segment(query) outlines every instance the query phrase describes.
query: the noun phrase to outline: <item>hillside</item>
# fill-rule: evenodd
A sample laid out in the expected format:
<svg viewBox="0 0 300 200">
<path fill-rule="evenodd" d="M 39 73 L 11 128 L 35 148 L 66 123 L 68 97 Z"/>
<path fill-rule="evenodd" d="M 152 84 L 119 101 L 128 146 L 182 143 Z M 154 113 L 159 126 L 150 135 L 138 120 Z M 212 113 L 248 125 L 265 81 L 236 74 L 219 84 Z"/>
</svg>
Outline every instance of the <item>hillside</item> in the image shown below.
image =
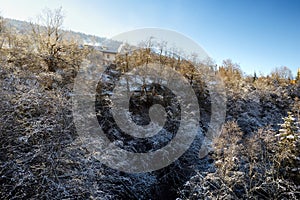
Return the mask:
<svg viewBox="0 0 300 200">
<path fill-rule="evenodd" d="M 0 32 L 0 39 L 6 43 L 0 49 L 0 149 L 0 199 L 7 199 L 300 199 L 300 193 L 300 154 L 300 116 L 300 77 L 293 81 L 277 72 L 266 76 L 244 76 L 240 67 L 231 60 L 227 60 L 220 66 L 215 67 L 215 64 L 199 63 L 186 59 L 160 54 L 152 47 L 142 47 L 128 53 L 120 54 L 110 63 L 102 65 L 103 56 L 98 50 L 82 47 L 81 42 L 101 44 L 105 38 L 68 31 L 72 37 L 81 39 L 71 41 L 67 38 L 57 39 L 58 31 L 50 35 L 45 34 L 42 27 L 32 38 L 28 23 L 15 20 L 7 19 L 6 31 Z M 97 153 L 88 145 L 100 146 L 102 141 L 85 141 L 79 132 L 78 120 L 93 120 L 93 115 L 111 143 L 129 152 L 136 153 L 144 153 L 153 152 L 167 145 L 175 137 L 181 124 L 196 125 L 196 136 L 192 143 L 181 157 L 166 167 L 149 172 L 131 173 L 111 168 L 97 158 Z M 132 73 L 140 66 L 148 66 L 151 63 L 159 63 L 155 69 L 147 68 L 149 73 L 152 69 L 158 74 L 166 69 L 182 76 L 195 93 L 200 112 L 199 121 L 190 120 L 194 112 L 187 113 L 188 117 L 184 118 L 180 98 L 169 88 L 163 86 L 164 80 L 152 79 L 145 75 Z M 124 109 L 113 111 L 116 106 L 116 99 L 124 99 L 130 93 L 127 115 L 136 125 L 149 125 L 151 120 L 151 106 L 158 103 L 166 111 L 166 122 L 156 135 L 145 138 L 136 137 L 123 131 L 120 124 L 114 117 L 114 112 L 120 112 Z M 211 130 L 213 94 L 209 92 L 212 82 L 207 82 L 208 71 L 222 79 L 226 100 L 222 95 L 215 97 L 226 104 L 226 113 L 225 120 L 220 129 L 215 129 L 219 137 L 206 139 L 209 130 Z M 86 93 L 78 94 L 74 89 L 81 71 L 97 79 L 96 95 L 89 93 L 89 88 L 80 88 Z M 82 115 L 74 110 L 74 105 L 81 105 L 81 109 L 88 112 L 90 96 L 94 97 L 92 104 L 93 112 Z M 202 145 L 210 145 L 209 152 L 200 152 Z M 80 85 L 88 85 L 91 80 L 87 78 L 79 81 Z M 167 81 L 177 86 L 176 82 L 169 73 Z M 125 90 L 116 94 L 115 87 L 121 87 Z M 133 88 L 135 82 L 143 82 L 142 86 Z M 104 69 L 98 74 L 93 74 L 95 68 Z M 184 135 L 189 136 L 191 130 L 185 129 Z M 95 127 L 89 126 L 83 129 L 87 132 Z M 115 49 L 118 43 L 113 41 L 111 48 Z M 143 164 L 148 165 L 153 164 L 145 160 Z M 155 161 L 162 162 L 167 156 Z M 202 71 L 197 70 L 200 64 Z M 15 30 L 10 32 L 10 26 Z M 126 162 L 119 164 L 126 166 Z M 179 95 L 185 91 L 180 90 Z"/>
<path fill-rule="evenodd" d="M 100 46 L 104 45 L 108 47 L 109 47 L 110 50 L 117 51 L 121 43 L 117 41 L 113 41 L 108 39 L 108 38 L 87 34 L 79 32 L 75 32 L 71 30 L 68 30 L 62 29 L 63 34 L 68 38 L 76 38 L 80 44 L 96 46 Z M 22 21 L 19 20 L 6 18 L 5 20 L 7 24 L 7 26 L 18 34 L 28 34 L 31 32 L 32 28 L 30 22 Z"/>
</svg>

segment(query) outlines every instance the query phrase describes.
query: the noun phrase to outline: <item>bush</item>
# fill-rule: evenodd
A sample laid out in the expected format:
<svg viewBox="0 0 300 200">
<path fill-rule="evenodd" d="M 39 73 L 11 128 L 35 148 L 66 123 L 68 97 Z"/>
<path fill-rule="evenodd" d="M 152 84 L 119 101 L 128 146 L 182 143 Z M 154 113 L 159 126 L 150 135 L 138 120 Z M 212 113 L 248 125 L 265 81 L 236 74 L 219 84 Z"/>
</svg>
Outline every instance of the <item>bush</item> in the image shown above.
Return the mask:
<svg viewBox="0 0 300 200">
<path fill-rule="evenodd" d="M 292 180 L 282 176 L 278 169 L 278 164 L 279 158 L 280 150 L 277 146 L 276 132 L 267 127 L 259 130 L 251 135 L 245 136 L 238 126 L 236 122 L 232 121 L 226 123 L 223 127 L 221 135 L 214 142 L 215 150 L 213 154 L 215 161 L 216 172 L 199 172 L 189 180 L 179 192 L 180 199 L 297 199 L 300 197 L 298 192 L 298 180 Z"/>
</svg>

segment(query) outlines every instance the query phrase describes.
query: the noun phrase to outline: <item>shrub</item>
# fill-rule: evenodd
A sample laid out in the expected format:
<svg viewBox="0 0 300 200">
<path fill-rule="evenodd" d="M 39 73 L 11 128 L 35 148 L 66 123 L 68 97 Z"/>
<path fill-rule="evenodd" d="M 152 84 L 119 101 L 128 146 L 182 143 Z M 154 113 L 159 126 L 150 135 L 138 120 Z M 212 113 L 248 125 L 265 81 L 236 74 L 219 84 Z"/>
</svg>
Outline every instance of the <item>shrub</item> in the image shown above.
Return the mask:
<svg viewBox="0 0 300 200">
<path fill-rule="evenodd" d="M 218 187 L 224 189 L 215 195 L 221 196 L 226 194 L 230 194 L 232 198 L 248 198 L 246 199 L 257 198 L 269 199 L 284 198 L 295 199 L 296 195 L 298 176 L 299 172 L 297 168 L 299 162 L 297 163 L 299 152 L 295 143 L 296 133 L 296 128 L 292 118 L 289 114 L 285 121 L 279 134 L 269 128 L 264 129 L 260 129 L 255 133 L 244 138 L 241 131 L 236 122 L 228 122 L 224 125 L 220 137 L 216 139 L 214 143 L 215 151 L 214 153 L 216 170 L 216 175 L 219 179 Z M 283 139 L 278 140 L 275 136 L 279 136 Z M 291 136 L 294 135 L 293 140 Z M 278 141 L 279 145 L 276 144 Z"/>
<path fill-rule="evenodd" d="M 278 146 L 276 150 L 276 166 L 280 175 L 284 177 L 288 178 L 296 182 L 300 182 L 300 167 L 299 169 L 300 161 L 300 132 L 299 125 L 291 112 L 289 112 L 287 117 L 283 117 L 284 123 L 280 124 L 281 128 L 276 136 L 278 137 Z"/>
</svg>

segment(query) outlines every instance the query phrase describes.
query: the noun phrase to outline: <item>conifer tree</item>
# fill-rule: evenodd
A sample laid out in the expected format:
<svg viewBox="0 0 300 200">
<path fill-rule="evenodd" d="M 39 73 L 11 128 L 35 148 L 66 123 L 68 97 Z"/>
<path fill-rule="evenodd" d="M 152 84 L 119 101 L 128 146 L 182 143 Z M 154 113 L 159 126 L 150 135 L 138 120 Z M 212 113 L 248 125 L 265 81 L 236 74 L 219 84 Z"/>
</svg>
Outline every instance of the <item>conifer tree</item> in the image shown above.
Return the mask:
<svg viewBox="0 0 300 200">
<path fill-rule="evenodd" d="M 288 116 L 283 118 L 284 122 L 284 123 L 280 125 L 281 127 L 278 134 L 275 136 L 279 137 L 279 143 L 278 148 L 276 153 L 277 167 L 279 174 L 285 177 L 288 177 L 296 182 L 300 180 L 300 171 L 298 167 L 300 163 L 300 148 L 299 150 L 300 144 L 300 133 L 299 126 L 291 112 L 288 112 Z"/>
<path fill-rule="evenodd" d="M 298 70 L 296 78 L 296 82 L 300 82 L 300 68 L 298 68 Z"/>
</svg>

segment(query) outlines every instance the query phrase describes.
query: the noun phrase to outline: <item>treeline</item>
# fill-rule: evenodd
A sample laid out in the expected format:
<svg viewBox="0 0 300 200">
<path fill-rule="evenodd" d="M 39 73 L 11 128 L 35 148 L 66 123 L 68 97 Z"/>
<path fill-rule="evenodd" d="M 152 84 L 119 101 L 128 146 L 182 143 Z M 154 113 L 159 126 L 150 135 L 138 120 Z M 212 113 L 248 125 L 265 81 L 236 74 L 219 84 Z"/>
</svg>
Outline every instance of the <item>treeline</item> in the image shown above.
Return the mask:
<svg viewBox="0 0 300 200">
<path fill-rule="evenodd" d="M 36 22 L 30 22 L 30 27 L 26 27 L 26 31 L 20 32 L 7 24 L 6 20 L 0 16 L 0 49 L 3 62 L 11 63 L 16 67 L 26 68 L 31 71 L 48 72 L 54 72 L 67 70 L 70 77 L 74 79 L 82 61 L 92 50 L 84 45 L 82 39 L 74 36 L 66 31 L 62 30 L 64 19 L 62 8 L 51 10 L 46 8 L 42 14 L 38 16 Z M 226 85 L 232 87 L 242 79 L 248 81 L 259 81 L 268 84 L 280 83 L 295 84 L 299 82 L 300 78 L 300 72 L 299 70 L 295 79 L 291 71 L 288 67 L 284 66 L 276 68 L 267 76 L 258 76 L 254 71 L 254 74 L 245 76 L 242 71 L 239 65 L 231 61 L 230 59 L 224 60 L 222 65 L 217 66 L 210 60 L 200 62 L 194 54 L 190 55 L 185 58 L 178 56 L 176 50 L 180 55 L 179 50 L 173 49 L 170 51 L 166 48 L 166 44 L 155 44 L 150 38 L 149 41 L 145 41 L 135 50 L 130 51 L 130 46 L 125 47 L 126 53 L 119 54 L 115 62 L 122 71 L 126 72 L 139 65 L 149 62 L 157 62 L 176 70 L 183 74 L 191 83 L 198 80 L 200 76 L 208 72 L 205 68 L 209 68 L 217 74 L 221 76 Z M 155 46 L 156 52 L 150 50 Z M 195 65 L 201 66 L 195 69 Z"/>
</svg>

